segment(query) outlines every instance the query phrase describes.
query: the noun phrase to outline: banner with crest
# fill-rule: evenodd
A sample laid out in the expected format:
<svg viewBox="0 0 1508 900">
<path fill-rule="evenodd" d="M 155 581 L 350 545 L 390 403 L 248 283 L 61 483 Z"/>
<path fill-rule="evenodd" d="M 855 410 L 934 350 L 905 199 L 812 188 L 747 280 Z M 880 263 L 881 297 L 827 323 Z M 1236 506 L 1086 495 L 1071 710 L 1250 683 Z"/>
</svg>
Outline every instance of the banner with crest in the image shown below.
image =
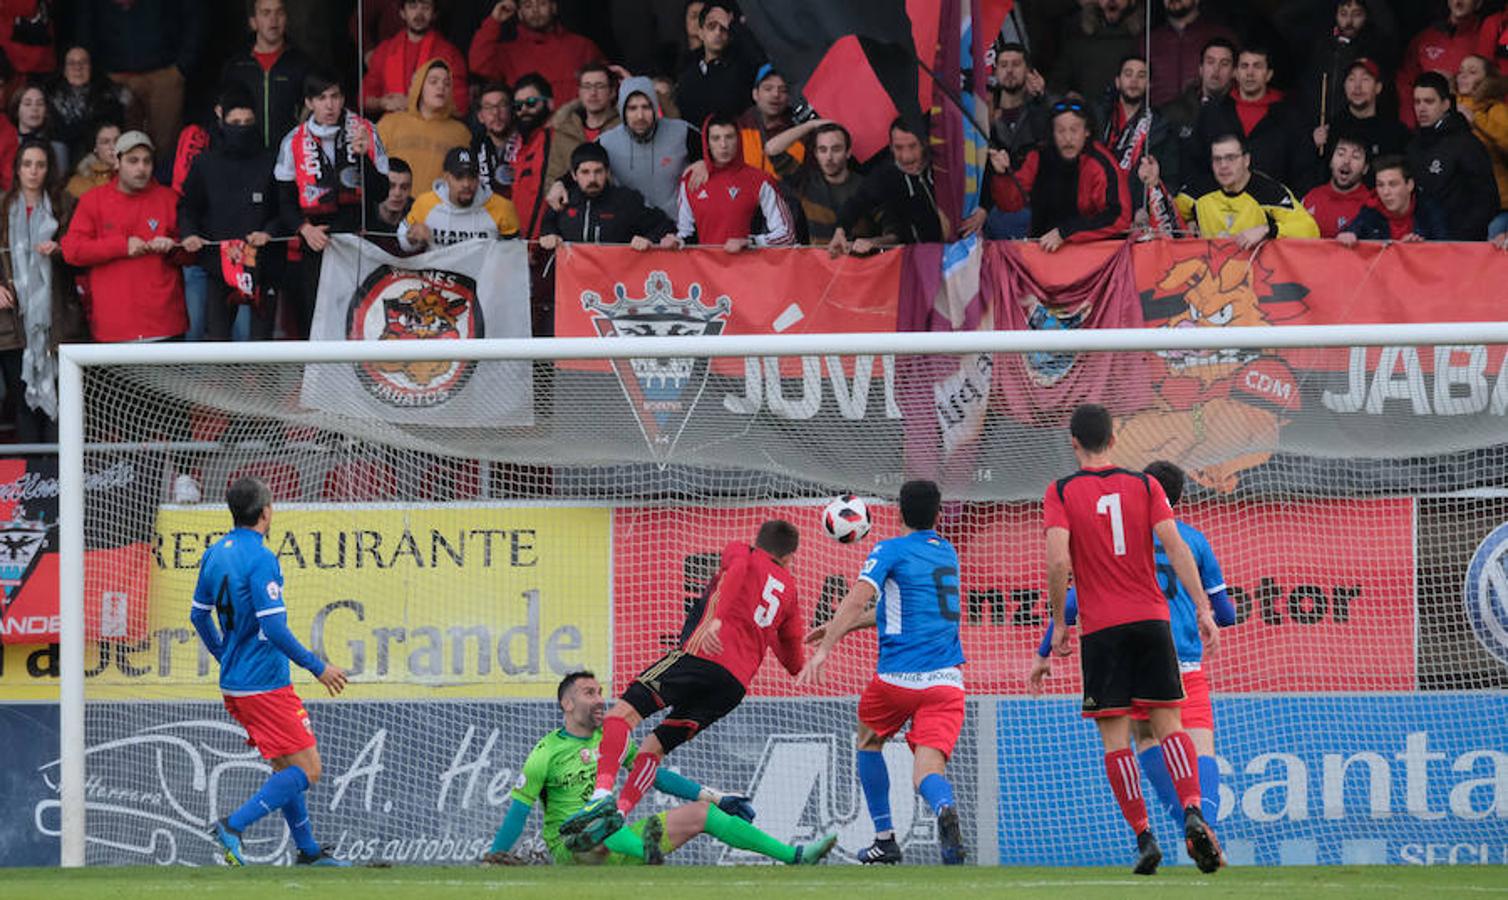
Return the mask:
<svg viewBox="0 0 1508 900">
<path fill-rule="evenodd" d="M 324 255 L 317 304 L 311 330 L 312 340 L 453 340 L 530 337 L 530 281 L 526 245 L 512 241 L 470 241 L 405 258 L 395 257 L 354 235 L 336 235 Z M 532 368 L 528 361 L 484 361 L 443 360 L 390 363 L 319 364 L 306 367 L 302 393 L 303 406 L 350 417 L 443 427 L 503 427 L 533 425 Z"/>
</svg>

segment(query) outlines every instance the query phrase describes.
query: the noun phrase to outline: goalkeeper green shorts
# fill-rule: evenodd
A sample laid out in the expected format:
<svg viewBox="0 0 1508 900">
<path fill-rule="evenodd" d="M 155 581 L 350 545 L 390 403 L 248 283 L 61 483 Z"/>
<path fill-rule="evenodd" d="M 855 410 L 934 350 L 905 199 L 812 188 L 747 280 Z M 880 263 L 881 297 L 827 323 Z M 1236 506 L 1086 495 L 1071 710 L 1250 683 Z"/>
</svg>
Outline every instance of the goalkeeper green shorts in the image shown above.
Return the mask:
<svg viewBox="0 0 1508 900">
<path fill-rule="evenodd" d="M 562 842 L 557 841 L 549 847 L 556 865 L 609 865 L 628 866 L 643 865 L 642 858 L 610 851 L 603 847 L 584 853 L 575 853 L 566 848 Z M 642 839 L 644 828 L 650 817 L 646 817 L 626 826 L 625 830 Z M 666 829 L 666 813 L 659 813 L 654 818 L 659 818 L 662 832 L 661 849 L 667 855 L 671 850 L 664 833 Z"/>
</svg>

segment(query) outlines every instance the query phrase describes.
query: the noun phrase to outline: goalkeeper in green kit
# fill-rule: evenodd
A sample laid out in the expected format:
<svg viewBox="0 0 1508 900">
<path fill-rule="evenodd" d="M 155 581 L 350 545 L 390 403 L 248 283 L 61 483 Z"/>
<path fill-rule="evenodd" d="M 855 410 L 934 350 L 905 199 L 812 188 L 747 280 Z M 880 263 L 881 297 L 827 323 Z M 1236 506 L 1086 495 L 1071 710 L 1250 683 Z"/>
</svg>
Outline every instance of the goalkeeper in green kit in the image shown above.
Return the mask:
<svg viewBox="0 0 1508 900">
<path fill-rule="evenodd" d="M 711 790 L 663 767 L 656 772 L 655 789 L 691 802 L 664 813 L 654 814 L 609 834 L 589 836 L 596 848 L 578 853 L 568 849 L 559 834 L 559 825 L 585 805 L 594 789 L 605 704 L 600 683 L 591 672 L 575 672 L 563 678 L 556 694 L 564 715 L 564 726 L 541 739 L 527 757 L 512 795 L 512 802 L 483 863 L 504 865 L 524 862 L 512 853 L 537 802 L 544 805 L 542 837 L 556 864 L 659 865 L 666 855 L 699 834 L 707 833 L 728 846 L 754 852 L 787 864 L 816 864 L 833 849 L 838 836 L 831 834 L 811 843 L 794 846 L 779 841 L 751 825 L 755 813 L 747 798 Z M 606 820 L 599 820 L 593 827 L 606 827 Z M 631 744 L 628 751 L 630 760 L 636 750 Z"/>
</svg>

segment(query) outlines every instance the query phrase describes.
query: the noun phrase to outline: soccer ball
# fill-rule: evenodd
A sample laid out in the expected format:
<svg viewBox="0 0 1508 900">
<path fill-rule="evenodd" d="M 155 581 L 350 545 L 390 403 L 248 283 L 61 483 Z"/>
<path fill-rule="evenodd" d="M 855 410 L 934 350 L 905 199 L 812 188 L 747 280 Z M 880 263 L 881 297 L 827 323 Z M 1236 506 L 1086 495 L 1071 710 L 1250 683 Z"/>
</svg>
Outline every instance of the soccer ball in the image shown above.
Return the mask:
<svg viewBox="0 0 1508 900">
<path fill-rule="evenodd" d="M 871 522 L 867 506 L 857 495 L 848 494 L 839 497 L 827 505 L 822 514 L 822 526 L 827 535 L 840 543 L 853 543 L 863 538 L 871 529 Z"/>
</svg>

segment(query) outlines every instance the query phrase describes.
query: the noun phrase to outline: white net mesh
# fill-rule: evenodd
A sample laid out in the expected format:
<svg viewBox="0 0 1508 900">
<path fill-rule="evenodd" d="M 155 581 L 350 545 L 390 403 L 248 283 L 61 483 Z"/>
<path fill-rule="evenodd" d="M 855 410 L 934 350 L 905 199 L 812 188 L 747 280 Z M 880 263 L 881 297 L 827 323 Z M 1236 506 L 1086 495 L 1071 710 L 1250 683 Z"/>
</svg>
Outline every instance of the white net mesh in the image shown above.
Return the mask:
<svg viewBox="0 0 1508 900">
<path fill-rule="evenodd" d="M 1196 367 L 1180 356 L 753 359 L 534 363 L 531 426 L 444 428 L 376 421 L 326 396 L 317 413 L 301 405 L 304 365 L 140 366 L 86 369 L 88 506 L 87 863 L 211 863 L 207 826 L 253 792 L 267 769 L 219 703 L 215 668 L 188 625 L 189 599 L 203 549 L 229 527 L 222 491 L 238 473 L 263 476 L 278 499 L 269 542 L 283 564 L 291 628 L 303 643 L 354 673 L 347 695 L 332 701 L 296 670 L 326 765 L 309 801 L 317 837 L 346 858 L 402 863 L 474 861 L 487 846 L 529 747 L 560 722 L 552 694 L 563 673 L 590 667 L 617 691 L 669 646 L 726 541 L 750 539 L 762 519 L 786 517 L 804 530 L 795 566 L 805 618 L 822 622 L 843 595 L 873 541 L 899 533 L 892 493 L 905 477 L 937 477 L 948 499 L 940 529 L 961 552 L 969 721 L 951 764 L 972 859 L 1023 864 L 1124 864 L 1133 844 L 1106 787 L 1095 730 L 1077 716 L 1077 658 L 1057 663 L 1048 698 L 1027 698 L 1023 681 L 1046 619 L 1039 501 L 1046 484 L 1074 468 L 1062 420 L 1076 399 L 1037 385 L 1062 366 L 1105 364 L 1109 388 L 1093 398 L 1116 409 L 1124 465 L 1169 458 L 1191 471 L 1179 516 L 1206 532 L 1222 565 L 1240 617 L 1207 667 L 1214 685 L 1220 834 L 1233 864 L 1411 862 L 1433 855 L 1500 856 L 1508 830 L 1508 639 L 1503 566 L 1508 380 L 1499 375 L 1503 348 L 1212 355 Z M 671 756 L 670 764 L 707 785 L 751 794 L 765 830 L 791 842 L 837 828 L 845 858 L 873 836 L 853 771 L 854 698 L 873 670 L 872 634 L 847 639 L 820 694 L 802 692 L 771 662 L 739 710 Z M 937 861 L 934 818 L 910 790 L 909 751 L 897 741 L 888 748 L 897 829 L 908 861 Z M 870 498 L 876 527 L 860 545 L 842 546 L 821 536 L 817 504 L 850 489 Z M 287 862 L 293 847 L 275 816 L 247 833 L 251 861 Z M 1136 372 L 1174 360 L 1189 394 L 1151 393 Z M 672 857 L 681 862 L 747 861 L 703 837 Z M 59 827 L 55 800 L 37 809 L 39 827 Z M 1175 849 L 1171 819 L 1154 810 L 1153 825 Z"/>
</svg>

